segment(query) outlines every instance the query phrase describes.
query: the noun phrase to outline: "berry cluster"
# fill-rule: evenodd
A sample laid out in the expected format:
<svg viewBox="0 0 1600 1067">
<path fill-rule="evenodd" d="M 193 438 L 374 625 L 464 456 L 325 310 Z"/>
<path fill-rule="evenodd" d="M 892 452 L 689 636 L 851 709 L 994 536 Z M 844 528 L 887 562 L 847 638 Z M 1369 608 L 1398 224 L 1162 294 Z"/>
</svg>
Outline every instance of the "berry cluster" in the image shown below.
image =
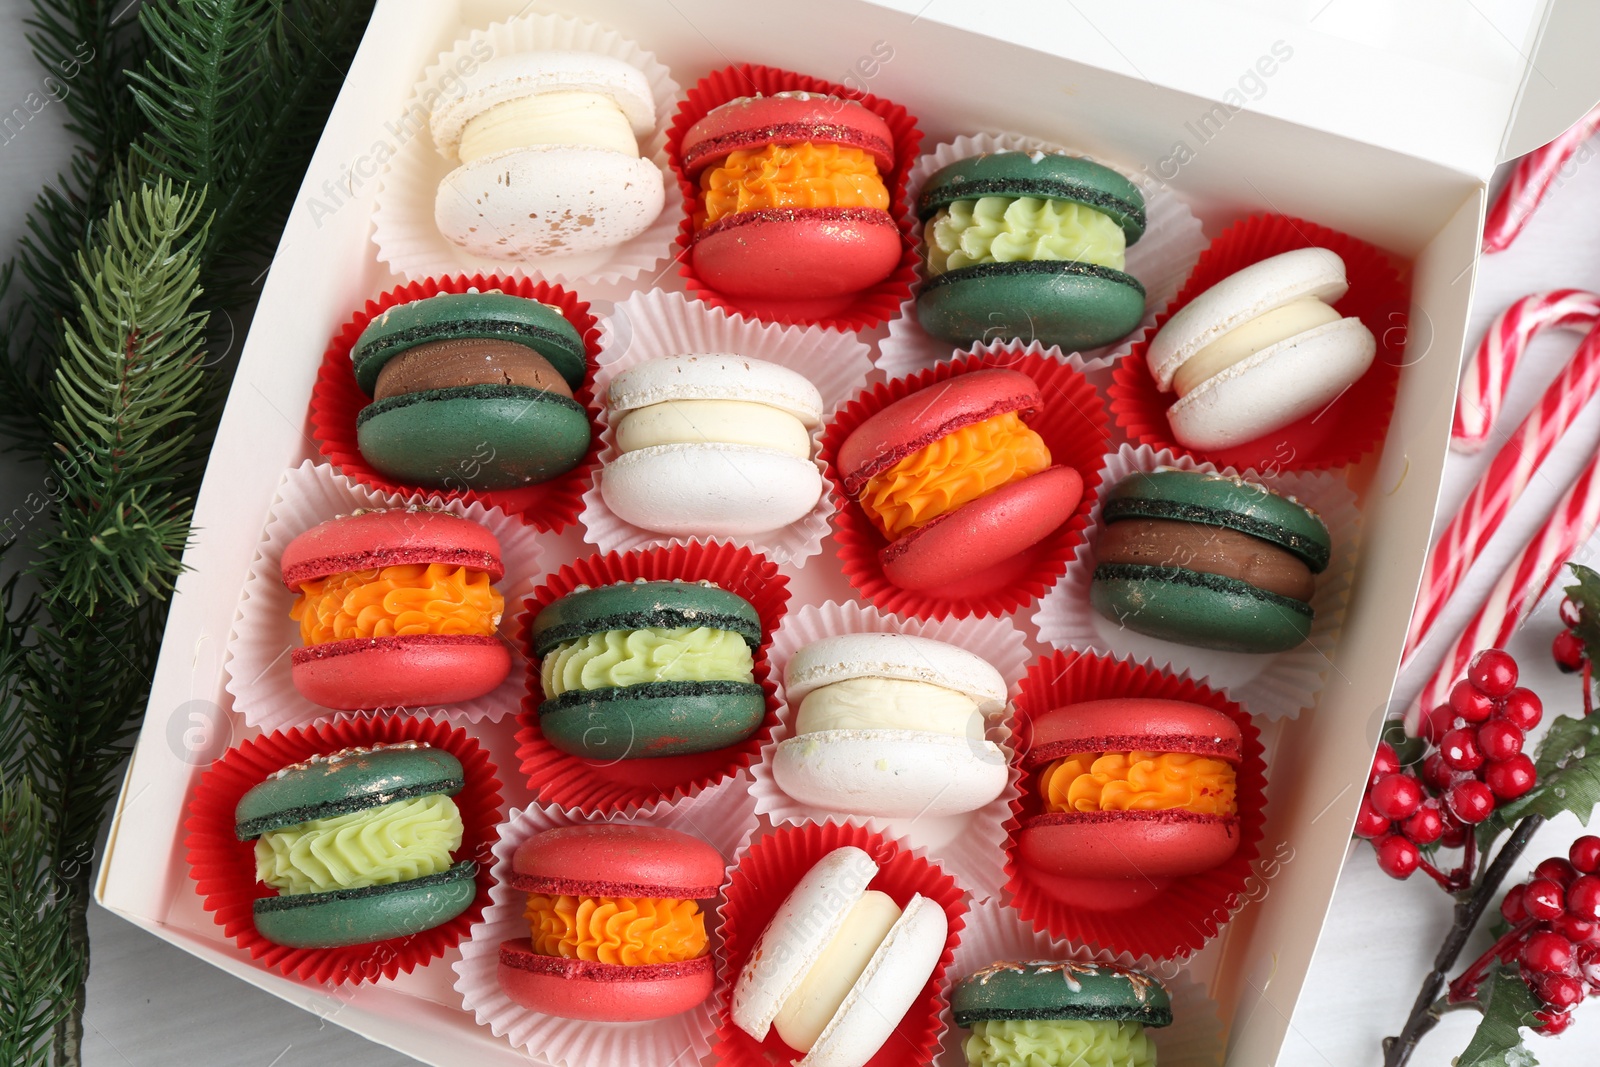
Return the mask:
<svg viewBox="0 0 1600 1067">
<path fill-rule="evenodd" d="M 1518 670 L 1514 659 L 1501 649 L 1479 651 L 1469 665 L 1467 676 L 1454 686 L 1447 702 L 1433 709 L 1422 722 L 1421 735 L 1432 746 L 1418 773 L 1402 767 L 1393 746 L 1383 742 L 1379 747 L 1354 829 L 1358 836 L 1372 840 L 1380 870 L 1402 880 L 1420 868 L 1451 891 L 1461 888 L 1470 873 L 1470 859 L 1453 875 L 1442 874 L 1423 858 L 1422 846 L 1472 847 L 1468 828 L 1486 820 L 1498 805 L 1526 794 L 1536 783 L 1535 765 L 1523 749 L 1526 733 L 1540 721 L 1543 709 L 1537 694 L 1517 686 Z"/>
<path fill-rule="evenodd" d="M 1561 620 L 1566 627 L 1553 641 L 1552 654 L 1557 667 L 1565 673 L 1575 673 L 1583 669 L 1587 659 L 1585 646 L 1575 629 L 1583 620 L 1582 607 L 1570 598 L 1563 598 L 1559 611 Z"/>
</svg>

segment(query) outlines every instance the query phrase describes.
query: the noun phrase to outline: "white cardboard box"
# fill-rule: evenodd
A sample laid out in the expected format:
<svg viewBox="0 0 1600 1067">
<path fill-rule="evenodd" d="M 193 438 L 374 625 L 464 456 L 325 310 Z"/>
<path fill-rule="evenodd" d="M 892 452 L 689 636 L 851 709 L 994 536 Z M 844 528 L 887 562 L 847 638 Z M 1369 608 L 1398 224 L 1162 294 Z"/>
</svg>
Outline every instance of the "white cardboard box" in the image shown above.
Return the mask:
<svg viewBox="0 0 1600 1067">
<path fill-rule="evenodd" d="M 1384 0 L 1081 0 L 1077 3 L 813 0 L 799 7 L 703 0 L 539 0 L 534 6 L 609 24 L 655 53 L 683 86 L 731 62 L 762 62 L 835 80 L 896 100 L 918 117 L 928 147 L 966 131 L 1014 129 L 1134 166 L 1173 185 L 1213 234 L 1256 209 L 1301 215 L 1414 259 L 1412 327 L 1395 413 L 1381 453 L 1350 474 L 1364 494 L 1365 534 L 1345 631 L 1317 707 L 1266 730 L 1271 779 L 1262 889 L 1190 969 L 1211 986 L 1229 1030 L 1228 1063 L 1253 1066 L 1275 1062 L 1329 904 L 1379 725 L 1385 714 L 1435 512 L 1489 179 L 1496 162 L 1550 140 L 1600 97 L 1600 70 L 1585 53 L 1600 36 L 1600 7 L 1583 0 L 1425 0 L 1399 6 Z M 529 1060 L 458 1009 L 449 957 L 398 981 L 335 991 L 305 986 L 252 966 L 200 909 L 181 854 L 183 810 L 206 756 L 245 736 L 223 689 L 223 654 L 243 583 L 282 472 L 315 453 L 304 427 L 313 379 L 329 335 L 366 299 L 398 283 L 375 260 L 369 238 L 378 159 L 418 132 L 404 123 L 405 103 L 423 69 L 462 34 L 527 9 L 513 0 L 381 0 L 317 150 L 268 276 L 199 498 L 186 573 L 179 579 L 146 718 L 117 809 L 96 891 L 104 906 L 247 981 L 429 1063 L 521 1064 Z M 841 577 L 809 570 L 796 582 L 797 601 L 846 594 Z M 551 567 L 588 550 L 572 529 L 549 542 Z M 504 780 L 516 778 L 509 737 L 490 743 Z M 628 290 L 578 287 L 587 300 L 619 299 Z"/>
</svg>

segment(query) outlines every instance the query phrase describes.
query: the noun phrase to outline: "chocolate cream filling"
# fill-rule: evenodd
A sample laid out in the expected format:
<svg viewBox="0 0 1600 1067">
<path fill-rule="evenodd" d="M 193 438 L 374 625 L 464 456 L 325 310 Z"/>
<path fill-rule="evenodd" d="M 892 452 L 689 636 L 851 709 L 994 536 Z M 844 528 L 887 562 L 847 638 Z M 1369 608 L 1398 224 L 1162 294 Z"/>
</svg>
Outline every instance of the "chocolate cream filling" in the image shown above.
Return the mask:
<svg viewBox="0 0 1600 1067">
<path fill-rule="evenodd" d="M 524 345 L 497 339 L 463 338 L 430 342 L 410 349 L 391 359 L 379 373 L 374 390 L 374 401 L 381 401 L 395 396 L 475 385 L 519 385 L 555 393 L 571 399 L 572 393 L 566 381 L 544 357 Z"/>
<path fill-rule="evenodd" d="M 1303 560 L 1277 545 L 1231 529 L 1173 520 L 1131 518 L 1110 523 L 1101 534 L 1097 554 L 1098 563 L 1175 567 L 1240 580 L 1265 591 L 1302 601 L 1309 601 L 1316 587 L 1312 573 Z"/>
</svg>

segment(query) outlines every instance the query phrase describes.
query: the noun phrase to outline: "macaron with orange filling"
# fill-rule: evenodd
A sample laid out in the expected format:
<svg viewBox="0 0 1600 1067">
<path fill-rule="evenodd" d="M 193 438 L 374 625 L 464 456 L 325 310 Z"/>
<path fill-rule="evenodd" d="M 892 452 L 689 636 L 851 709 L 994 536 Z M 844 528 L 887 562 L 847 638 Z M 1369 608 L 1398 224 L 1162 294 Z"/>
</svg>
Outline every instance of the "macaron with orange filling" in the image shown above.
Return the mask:
<svg viewBox="0 0 1600 1067">
<path fill-rule="evenodd" d="M 280 564 L 283 582 L 297 597 L 291 610 L 305 646 L 291 651 L 292 680 L 301 694 L 314 703 L 341 711 L 448 704 L 480 697 L 497 687 L 510 671 L 510 655 L 497 630 L 504 608 L 504 597 L 491 585 L 505 575 L 497 538 L 481 525 L 446 512 L 415 506 L 406 508 L 363 510 L 325 522 L 295 537 L 285 548 Z"/>
<path fill-rule="evenodd" d="M 580 1020 L 620 1022 L 665 1018 L 693 1008 L 705 1000 L 713 988 L 713 965 L 700 901 L 716 897 L 726 869 L 720 852 L 697 837 L 663 827 L 598 823 L 557 828 L 536 835 L 518 847 L 513 856 L 510 887 L 529 893 L 525 913 L 531 926 L 531 936 L 501 943 L 497 978 L 503 991 L 516 1003 L 544 1014 Z"/>
<path fill-rule="evenodd" d="M 1207 871 L 1226 861 L 1240 846 L 1240 824 L 1235 780 L 1243 746 L 1240 728 L 1229 716 L 1203 705 L 1163 699 L 1123 698 L 1089 701 L 1054 709 L 1033 721 L 1031 744 L 1022 761 L 1033 796 L 1027 802 L 1018 844 L 1021 860 L 1035 871 L 1076 880 L 1133 881 L 1158 887 L 1167 881 Z"/>
<path fill-rule="evenodd" d="M 681 166 L 699 190 L 694 214 L 693 267 L 700 278 L 717 291 L 734 296 L 779 300 L 837 297 L 865 290 L 892 274 L 902 256 L 902 234 L 889 210 L 891 198 L 886 178 L 895 168 L 894 134 L 884 120 L 857 102 L 817 93 L 787 92 L 735 99 L 710 111 L 687 130 L 681 146 Z"/>
<path fill-rule="evenodd" d="M 961 374 L 929 386 L 890 404 L 861 423 L 840 446 L 837 465 L 846 491 L 887 541 L 879 556 L 887 579 L 904 589 L 925 590 L 953 584 L 997 566 L 1043 540 L 1070 518 L 1082 497 L 1083 480 L 1075 469 L 1054 462 L 1045 441 L 1028 425 L 1044 408 L 1038 385 L 1028 375 L 1010 369 L 987 369 Z"/>
</svg>

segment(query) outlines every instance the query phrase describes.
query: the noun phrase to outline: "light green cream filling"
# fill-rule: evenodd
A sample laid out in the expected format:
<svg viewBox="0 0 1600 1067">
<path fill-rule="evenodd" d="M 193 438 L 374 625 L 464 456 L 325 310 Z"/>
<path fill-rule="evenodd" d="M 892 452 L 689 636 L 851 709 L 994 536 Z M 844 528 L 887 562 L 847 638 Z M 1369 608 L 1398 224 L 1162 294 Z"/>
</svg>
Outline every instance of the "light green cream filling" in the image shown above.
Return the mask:
<svg viewBox="0 0 1600 1067">
<path fill-rule="evenodd" d="M 1123 229 L 1108 216 L 1091 207 L 1074 202 L 1032 197 L 992 197 L 955 201 L 928 220 L 923 230 L 929 270 L 935 275 L 983 263 L 1026 261 L 1081 261 L 1117 270 L 1124 270 L 1126 241 Z"/>
<path fill-rule="evenodd" d="M 461 846 L 463 823 L 454 801 L 441 794 L 432 794 L 344 815 L 314 820 L 259 836 L 255 847 L 257 878 L 287 894 L 311 893 L 395 883 L 442 872 L 452 866 L 451 853 Z"/>
<path fill-rule="evenodd" d="M 969 1067 L 1155 1067 L 1157 1051 L 1139 1023 L 1123 1021 L 1058 1020 L 998 1020 L 976 1022 L 964 1046 Z"/>
<path fill-rule="evenodd" d="M 541 660 L 541 681 L 546 698 L 551 700 L 568 692 L 658 682 L 753 681 L 753 656 L 743 637 L 734 632 L 706 627 L 682 627 L 603 632 L 563 643 Z"/>
</svg>

